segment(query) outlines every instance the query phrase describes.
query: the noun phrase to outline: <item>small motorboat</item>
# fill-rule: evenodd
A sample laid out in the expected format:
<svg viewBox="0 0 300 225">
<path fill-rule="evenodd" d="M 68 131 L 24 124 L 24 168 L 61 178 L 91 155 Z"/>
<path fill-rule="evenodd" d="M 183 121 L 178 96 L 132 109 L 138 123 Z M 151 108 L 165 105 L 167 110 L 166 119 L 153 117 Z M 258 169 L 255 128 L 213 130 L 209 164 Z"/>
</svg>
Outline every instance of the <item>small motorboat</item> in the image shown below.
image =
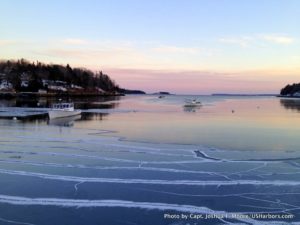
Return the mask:
<svg viewBox="0 0 300 225">
<path fill-rule="evenodd" d="M 199 101 L 196 100 L 198 99 L 194 99 L 190 100 L 186 100 L 185 103 L 184 107 L 197 107 L 201 106 L 201 102 Z"/>
<path fill-rule="evenodd" d="M 55 103 L 57 104 L 53 104 L 51 109 L 48 113 L 50 119 L 66 117 L 69 117 L 79 115 L 81 114 L 81 110 L 75 110 L 74 108 L 74 104 L 72 103 Z"/>
</svg>

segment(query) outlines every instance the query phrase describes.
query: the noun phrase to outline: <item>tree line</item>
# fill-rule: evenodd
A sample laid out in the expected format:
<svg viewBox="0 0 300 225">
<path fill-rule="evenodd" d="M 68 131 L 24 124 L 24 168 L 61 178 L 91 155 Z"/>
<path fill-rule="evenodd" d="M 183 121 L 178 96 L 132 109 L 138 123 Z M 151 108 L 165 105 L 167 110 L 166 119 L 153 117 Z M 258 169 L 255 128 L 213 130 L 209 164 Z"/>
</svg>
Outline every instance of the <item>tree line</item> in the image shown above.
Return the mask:
<svg viewBox="0 0 300 225">
<path fill-rule="evenodd" d="M 291 85 L 289 84 L 285 86 L 285 87 L 281 89 L 280 95 L 291 95 L 291 96 L 298 92 L 300 93 L 300 83 L 295 83 Z"/>
<path fill-rule="evenodd" d="M 55 64 L 46 64 L 39 62 L 31 62 L 25 59 L 15 60 L 0 61 L 0 79 L 5 79 L 12 84 L 14 89 L 17 91 L 25 91 L 21 84 L 22 80 L 21 79 L 24 74 L 29 77 L 28 82 L 28 86 L 26 91 L 37 91 L 43 87 L 42 80 L 59 81 L 65 82 L 69 85 L 73 84 L 81 87 L 85 89 L 91 89 L 100 88 L 105 91 L 110 92 L 114 92 L 120 89 L 118 86 L 107 74 L 105 74 L 101 71 L 94 72 L 90 70 L 83 68 L 72 68 L 68 63 L 66 66 Z"/>
</svg>

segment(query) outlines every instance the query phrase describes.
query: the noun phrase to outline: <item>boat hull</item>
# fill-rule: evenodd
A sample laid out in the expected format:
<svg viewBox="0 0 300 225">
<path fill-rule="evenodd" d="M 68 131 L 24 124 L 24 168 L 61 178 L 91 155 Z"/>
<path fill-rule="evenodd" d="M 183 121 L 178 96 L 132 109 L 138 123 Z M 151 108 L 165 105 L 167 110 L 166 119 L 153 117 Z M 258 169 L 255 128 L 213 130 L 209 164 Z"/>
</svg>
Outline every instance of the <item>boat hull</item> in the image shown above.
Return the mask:
<svg viewBox="0 0 300 225">
<path fill-rule="evenodd" d="M 201 107 L 201 104 L 195 103 L 188 103 L 183 106 L 185 107 L 192 107 L 190 108 L 195 107 Z"/>
<path fill-rule="evenodd" d="M 52 119 L 57 118 L 70 117 L 74 116 L 79 115 L 81 114 L 81 110 L 68 111 L 58 110 L 51 110 L 47 113 L 49 114 L 49 118 Z"/>
</svg>

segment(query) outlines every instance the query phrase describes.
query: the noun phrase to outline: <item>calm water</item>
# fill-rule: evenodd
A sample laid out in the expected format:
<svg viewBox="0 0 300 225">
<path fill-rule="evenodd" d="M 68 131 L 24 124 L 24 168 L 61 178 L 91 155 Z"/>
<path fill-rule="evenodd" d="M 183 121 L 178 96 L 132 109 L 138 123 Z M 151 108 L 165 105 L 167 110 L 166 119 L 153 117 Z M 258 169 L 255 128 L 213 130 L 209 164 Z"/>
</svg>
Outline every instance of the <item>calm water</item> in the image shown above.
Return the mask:
<svg viewBox="0 0 300 225">
<path fill-rule="evenodd" d="M 103 224 L 107 225 L 146 224 L 152 225 L 169 224 L 283 224 L 300 223 L 300 126 L 300 101 L 270 97 L 238 97 L 196 96 L 204 104 L 197 108 L 184 108 L 184 100 L 195 96 L 170 96 L 160 99 L 156 96 L 128 96 L 115 98 L 73 99 L 77 107 L 83 109 L 82 117 L 51 121 L 46 119 L 14 120 L 0 119 L 0 224 L 75 225 Z M 54 100 L 39 99 L 27 101 L 0 101 L 0 105 L 5 109 L 16 111 L 16 107 L 48 107 Z"/>
</svg>

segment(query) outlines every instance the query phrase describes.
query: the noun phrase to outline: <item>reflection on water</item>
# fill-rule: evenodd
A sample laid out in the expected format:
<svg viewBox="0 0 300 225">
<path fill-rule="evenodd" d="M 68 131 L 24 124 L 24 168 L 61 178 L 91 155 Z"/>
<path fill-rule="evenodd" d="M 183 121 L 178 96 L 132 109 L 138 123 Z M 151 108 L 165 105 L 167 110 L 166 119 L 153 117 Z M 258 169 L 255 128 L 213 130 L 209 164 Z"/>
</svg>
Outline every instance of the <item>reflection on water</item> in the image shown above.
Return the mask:
<svg viewBox="0 0 300 225">
<path fill-rule="evenodd" d="M 193 113 L 198 111 L 201 107 L 201 105 L 196 105 L 194 106 L 183 106 L 183 111 L 186 112 L 193 112 Z"/>
<path fill-rule="evenodd" d="M 81 117 L 56 119 L 48 122 L 9 120 L 0 120 L 0 224 L 24 224 L 57 225 L 65 224 L 112 225 L 139 224 L 143 225 L 190 224 L 293 224 L 299 224 L 300 212 L 299 208 L 300 178 L 299 126 L 300 120 L 298 112 L 285 107 L 279 98 L 240 98 L 232 99 L 201 97 L 203 104 L 200 110 L 189 113 L 183 112 L 184 97 L 170 96 L 156 101 L 157 97 L 149 96 L 132 96 L 104 103 L 111 104 L 118 108 L 84 110 Z M 201 220 L 186 219 L 166 220 L 164 215 L 169 213 L 182 214 L 212 215 L 213 219 Z M 255 215 L 294 215 L 289 219 L 264 219 L 238 216 L 246 214 Z M 100 104 L 104 102 L 89 100 L 86 105 Z M 233 213 L 237 217 L 231 218 L 225 217 Z M 112 135 L 111 130 L 119 132 Z M 49 215 L 55 215 L 50 221 Z M 219 214 L 221 219 L 213 217 Z"/>
<path fill-rule="evenodd" d="M 51 119 L 47 119 L 47 124 L 50 125 L 60 126 L 67 127 L 73 127 L 75 121 L 79 122 L 96 121 L 102 121 L 104 118 L 105 117 L 109 115 L 108 113 L 81 113 L 81 115 L 77 115 L 68 117 L 59 118 Z"/>
<path fill-rule="evenodd" d="M 49 125 L 62 126 L 66 127 L 70 127 L 74 126 L 74 121 L 79 120 L 81 119 L 81 115 L 74 115 L 76 116 L 72 116 L 60 118 L 49 119 L 48 122 Z"/>
<path fill-rule="evenodd" d="M 72 125 L 76 128 L 87 129 L 112 130 L 118 132 L 118 135 L 129 140 L 147 141 L 151 142 L 162 143 L 199 144 L 214 147 L 241 150 L 282 150 L 291 151 L 298 148 L 300 142 L 297 134 L 300 132 L 300 128 L 294 125 L 300 122 L 300 118 L 293 116 L 298 112 L 300 105 L 300 101 L 288 99 L 282 99 L 270 97 L 232 97 L 198 96 L 197 99 L 203 103 L 201 107 L 184 107 L 186 96 L 169 96 L 159 100 L 157 96 L 146 95 L 142 96 L 109 97 L 105 98 L 87 98 L 73 99 L 78 108 L 83 109 L 82 118 L 71 123 L 57 123 L 61 126 L 68 126 Z M 47 124 L 48 119 L 46 117 L 38 120 L 30 119 L 22 121 L 26 123 Z M 40 104 L 48 105 L 54 99 L 39 99 Z M 10 105 L 12 101 L 0 101 L 4 105 Z"/>
<path fill-rule="evenodd" d="M 81 116 L 81 120 L 84 121 L 100 121 L 104 119 L 104 117 L 108 116 L 110 114 L 106 113 L 82 113 Z"/>
<path fill-rule="evenodd" d="M 10 101 L 12 105 L 10 106 L 21 107 L 47 107 L 49 103 L 50 102 L 46 99 L 40 100 L 40 102 L 38 98 L 32 97 L 34 98 L 17 98 L 14 100 L 12 100 Z M 14 104 L 16 105 L 13 105 Z"/>
<path fill-rule="evenodd" d="M 280 99 L 280 103 L 285 109 L 292 110 L 300 112 L 300 99 Z"/>
<path fill-rule="evenodd" d="M 118 103 L 113 101 L 118 101 L 120 100 L 120 96 L 99 96 L 95 97 L 87 97 L 89 98 L 77 97 L 73 98 L 69 97 L 55 97 L 51 98 L 39 97 L 41 98 L 35 97 L 20 97 L 13 99 L 8 100 L 6 99 L 0 100 L 0 106 L 3 107 L 32 107 L 47 108 L 51 107 L 52 104 L 55 103 L 59 102 L 60 100 L 66 102 L 74 102 L 75 104 L 75 108 L 86 109 L 110 108 L 114 108 L 118 106 Z"/>
<path fill-rule="evenodd" d="M 48 116 L 43 116 L 39 117 L 39 116 L 32 117 L 28 117 L 16 120 L 25 124 L 29 124 L 33 123 L 37 125 L 40 125 L 47 124 L 51 126 L 74 127 L 75 122 L 80 123 L 85 123 L 89 121 L 95 123 L 93 122 L 98 122 L 104 120 L 104 118 L 108 116 L 110 114 L 106 113 L 90 113 L 84 112 L 79 115 L 67 117 L 50 119 L 49 120 Z M 13 119 L 9 119 L 10 121 L 14 121 Z"/>
<path fill-rule="evenodd" d="M 107 103 L 103 102 L 75 102 L 75 108 L 84 109 L 111 109 L 115 108 L 120 104 L 116 102 L 111 102 Z"/>
</svg>

